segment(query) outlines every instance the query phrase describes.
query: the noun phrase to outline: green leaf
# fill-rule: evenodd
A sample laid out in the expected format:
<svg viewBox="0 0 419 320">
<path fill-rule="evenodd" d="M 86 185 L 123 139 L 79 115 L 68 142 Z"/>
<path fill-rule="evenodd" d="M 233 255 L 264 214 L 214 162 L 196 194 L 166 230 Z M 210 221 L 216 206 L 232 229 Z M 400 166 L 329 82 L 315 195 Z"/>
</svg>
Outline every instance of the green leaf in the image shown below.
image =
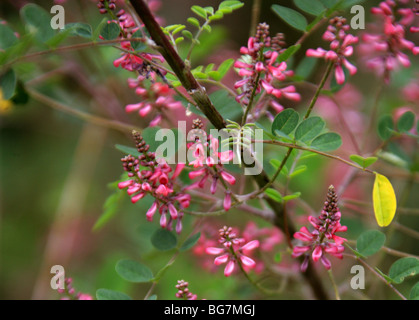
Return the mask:
<svg viewBox="0 0 419 320">
<path fill-rule="evenodd" d="M 406 257 L 398 260 L 394 262 L 390 268 L 389 272 L 389 276 L 395 283 L 399 284 L 403 282 L 405 278 L 410 276 L 414 276 L 419 273 L 419 259 L 411 257 Z"/>
<path fill-rule="evenodd" d="M 278 56 L 277 61 L 277 62 L 281 62 L 286 61 L 290 58 L 299 50 L 301 46 L 300 44 L 296 44 L 289 47 L 282 53 Z"/>
<path fill-rule="evenodd" d="M 120 31 L 120 26 L 116 23 L 114 22 L 110 22 L 112 23 L 106 23 L 103 27 L 100 34 L 106 40 L 115 40 L 120 35 L 121 29 Z"/>
<path fill-rule="evenodd" d="M 361 167 L 366 168 L 370 166 L 375 163 L 378 159 L 377 157 L 371 157 L 365 158 L 361 156 L 357 155 L 350 155 L 350 160 L 356 163 L 361 166 Z"/>
<path fill-rule="evenodd" d="M 38 40 L 42 42 L 46 42 L 54 36 L 56 32 L 51 27 L 51 17 L 49 13 L 41 7 L 35 4 L 27 4 L 21 9 L 20 13 L 22 18 L 25 23 L 29 33 L 33 33 Z"/>
<path fill-rule="evenodd" d="M 191 17 L 186 20 L 192 25 L 198 28 L 200 28 L 200 24 L 198 20 L 196 19 L 197 18 Z"/>
<path fill-rule="evenodd" d="M 106 17 L 102 19 L 102 20 L 99 24 L 95 29 L 92 36 L 92 40 L 95 42 L 98 39 L 101 32 L 101 31 L 105 25 L 106 24 L 108 23 L 108 19 Z"/>
<path fill-rule="evenodd" d="M 120 260 L 116 265 L 115 269 L 119 276 L 120 276 L 125 280 L 135 283 L 142 283 L 152 281 L 153 277 L 152 271 L 146 266 L 139 263 L 135 261 L 129 260 Z"/>
<path fill-rule="evenodd" d="M 192 33 L 191 32 L 187 30 L 183 30 L 182 33 L 185 37 L 191 40 L 194 38 Z"/>
<path fill-rule="evenodd" d="M 385 176 L 375 173 L 376 176 L 373 189 L 373 203 L 374 211 L 377 222 L 380 227 L 385 227 L 389 225 L 392 221 L 396 212 L 397 206 L 397 202 L 393 187 L 390 182 Z"/>
<path fill-rule="evenodd" d="M 419 300 L 419 282 L 415 284 L 412 288 L 410 292 L 410 294 L 409 299 L 412 300 Z"/>
<path fill-rule="evenodd" d="M 8 100 L 14 95 L 17 81 L 15 73 L 13 69 L 10 69 L 0 76 L 0 88 L 2 92 L 2 99 L 4 100 Z"/>
<path fill-rule="evenodd" d="M 318 63 L 319 59 L 318 59 L 311 57 L 304 57 L 300 63 L 299 64 L 295 72 L 295 75 L 300 77 L 303 79 L 307 79 L 310 77 Z"/>
<path fill-rule="evenodd" d="M 297 127 L 299 120 L 299 115 L 294 109 L 288 108 L 279 113 L 275 118 L 272 124 L 271 132 L 275 135 L 276 134 L 276 130 L 280 131 L 285 134 L 288 135 L 293 132 L 296 127 Z"/>
<path fill-rule="evenodd" d="M 112 290 L 106 289 L 98 289 L 96 292 L 96 296 L 97 300 L 131 300 L 133 299 L 124 293 Z"/>
<path fill-rule="evenodd" d="M 381 249 L 384 244 L 386 240 L 386 238 L 385 234 L 377 230 L 370 230 L 363 233 L 358 237 L 357 242 L 357 251 L 361 254 L 366 257 L 370 256 L 376 253 Z"/>
<path fill-rule="evenodd" d="M 335 133 L 331 132 L 333 133 L 326 133 L 319 136 L 312 141 L 311 146 L 313 148 L 320 151 L 333 151 L 339 148 L 342 144 L 342 140 L 339 134 Z"/>
<path fill-rule="evenodd" d="M 154 295 L 149 296 L 147 300 L 154 300 L 152 301 L 157 300 L 157 295 L 154 294 Z"/>
<path fill-rule="evenodd" d="M 197 233 L 189 237 L 183 244 L 179 249 L 181 252 L 189 250 L 191 248 L 199 241 L 201 234 L 200 232 Z"/>
<path fill-rule="evenodd" d="M 283 202 L 283 198 L 281 194 L 276 190 L 271 188 L 267 188 L 264 193 L 270 198 L 279 203 Z"/>
<path fill-rule="evenodd" d="M 318 136 L 321 132 L 323 129 L 325 125 L 325 123 L 323 119 L 319 117 L 312 117 L 307 119 L 300 123 L 295 132 L 295 138 L 297 141 L 308 142 L 312 140 Z"/>
<path fill-rule="evenodd" d="M 142 41 L 131 41 L 131 45 L 134 50 L 137 51 L 142 51 L 146 49 L 147 47 L 147 45 Z M 132 38 L 143 38 L 143 35 L 141 31 L 139 30 L 137 30 L 132 36 Z"/>
<path fill-rule="evenodd" d="M 7 49 L 12 46 L 18 42 L 18 39 L 12 29 L 5 25 L 1 24 L 0 25 L 0 49 L 6 50 Z"/>
<path fill-rule="evenodd" d="M 378 134 L 381 139 L 385 141 L 389 139 L 393 134 L 394 124 L 391 115 L 384 115 L 379 119 L 378 126 Z"/>
<path fill-rule="evenodd" d="M 56 48 L 60 43 L 70 36 L 71 30 L 69 29 L 64 29 L 62 30 L 54 35 L 54 36 L 47 41 L 45 42 L 48 46 L 52 48 Z"/>
<path fill-rule="evenodd" d="M 65 29 L 69 29 L 70 31 L 69 35 L 72 36 L 77 36 L 89 39 L 93 38 L 92 37 L 92 28 L 89 24 L 85 23 L 70 23 L 65 25 Z"/>
<path fill-rule="evenodd" d="M 290 178 L 293 178 L 298 175 L 306 171 L 309 168 L 305 165 L 301 165 L 299 166 L 290 174 Z"/>
<path fill-rule="evenodd" d="M 301 196 L 301 192 L 296 192 L 290 195 L 284 196 L 283 199 L 284 202 L 288 202 L 289 201 L 300 197 Z"/>
<path fill-rule="evenodd" d="M 127 155 L 138 156 L 140 156 L 140 154 L 136 148 L 134 148 L 118 144 L 116 144 L 115 147 L 118 150 L 122 152 Z"/>
<path fill-rule="evenodd" d="M 223 117 L 223 118 L 233 120 L 242 116 L 243 110 L 239 103 L 225 90 L 219 90 L 210 94 L 209 96 L 213 104 Z"/>
<path fill-rule="evenodd" d="M 103 206 L 103 212 L 92 228 L 93 231 L 96 231 L 100 229 L 114 217 L 118 211 L 118 207 L 120 202 L 124 195 L 125 194 L 123 190 L 118 189 L 108 197 Z"/>
<path fill-rule="evenodd" d="M 324 5 L 318 0 L 294 0 L 295 5 L 300 9 L 305 12 L 315 16 L 317 16 L 323 13 L 326 9 Z"/>
<path fill-rule="evenodd" d="M 191 7 L 192 12 L 193 12 L 200 17 L 206 20 L 207 18 L 207 13 L 205 9 L 199 6 L 195 5 Z"/>
<path fill-rule="evenodd" d="M 227 0 L 228 1 L 223 1 L 219 6 L 219 10 L 227 8 L 230 8 L 231 10 L 235 10 L 240 8 L 245 5 L 241 1 Z"/>
<path fill-rule="evenodd" d="M 325 7 L 330 8 L 331 8 L 336 5 L 339 1 L 340 0 L 319 0 Z"/>
<path fill-rule="evenodd" d="M 305 17 L 300 13 L 292 9 L 275 4 L 271 7 L 274 12 L 289 25 L 301 31 L 305 31 L 305 30 L 307 26 L 307 21 Z"/>
<path fill-rule="evenodd" d="M 151 242 L 153 246 L 157 249 L 161 251 L 167 251 L 172 249 L 176 247 L 177 243 L 177 239 L 175 235 L 171 232 L 165 229 L 159 229 L 154 232 L 154 233 L 151 238 Z"/>
<path fill-rule="evenodd" d="M 222 62 L 218 68 L 217 71 L 219 74 L 219 75 L 218 79 L 214 79 L 217 81 L 221 81 L 233 65 L 235 60 L 231 58 Z"/>
<path fill-rule="evenodd" d="M 403 133 L 406 132 L 410 131 L 413 128 L 415 120 L 415 115 L 413 112 L 409 111 L 407 111 L 400 117 L 397 123 L 397 127 L 399 131 Z"/>
</svg>

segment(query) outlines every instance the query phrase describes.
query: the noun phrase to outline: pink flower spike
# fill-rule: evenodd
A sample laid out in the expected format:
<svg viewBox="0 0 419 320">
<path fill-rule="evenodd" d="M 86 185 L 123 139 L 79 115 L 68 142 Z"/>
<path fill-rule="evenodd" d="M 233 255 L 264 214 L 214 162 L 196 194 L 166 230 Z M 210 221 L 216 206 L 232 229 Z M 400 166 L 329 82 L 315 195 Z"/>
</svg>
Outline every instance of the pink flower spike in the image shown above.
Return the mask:
<svg viewBox="0 0 419 320">
<path fill-rule="evenodd" d="M 227 266 L 225 267 L 224 274 L 227 278 L 228 277 L 233 273 L 235 266 L 235 262 L 231 260 L 227 263 Z"/>
<path fill-rule="evenodd" d="M 208 254 L 213 255 L 217 255 L 221 254 L 226 251 L 225 250 L 224 248 L 213 247 L 209 247 L 205 249 L 205 252 Z"/>
<path fill-rule="evenodd" d="M 223 264 L 227 262 L 229 258 L 229 255 L 228 254 L 224 254 L 224 255 L 217 257 L 214 259 L 214 264 L 218 266 L 219 265 Z"/>
</svg>

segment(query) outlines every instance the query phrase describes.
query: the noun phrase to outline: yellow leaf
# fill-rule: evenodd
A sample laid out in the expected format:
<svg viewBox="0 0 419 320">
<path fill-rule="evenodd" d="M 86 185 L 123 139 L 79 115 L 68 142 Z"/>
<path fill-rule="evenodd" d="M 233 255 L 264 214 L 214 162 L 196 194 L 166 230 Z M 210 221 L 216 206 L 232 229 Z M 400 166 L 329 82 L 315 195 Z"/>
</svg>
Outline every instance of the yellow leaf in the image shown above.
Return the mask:
<svg viewBox="0 0 419 320">
<path fill-rule="evenodd" d="M 1 89 L 0 90 L 0 114 L 4 114 L 10 111 L 12 107 L 12 103 L 8 100 L 3 100 L 3 93 Z"/>
<path fill-rule="evenodd" d="M 392 221 L 395 215 L 397 207 L 397 202 L 393 187 L 390 182 L 385 176 L 376 173 L 375 172 L 376 176 L 373 189 L 373 201 L 374 211 L 377 222 L 380 227 L 385 227 L 389 225 Z"/>
</svg>

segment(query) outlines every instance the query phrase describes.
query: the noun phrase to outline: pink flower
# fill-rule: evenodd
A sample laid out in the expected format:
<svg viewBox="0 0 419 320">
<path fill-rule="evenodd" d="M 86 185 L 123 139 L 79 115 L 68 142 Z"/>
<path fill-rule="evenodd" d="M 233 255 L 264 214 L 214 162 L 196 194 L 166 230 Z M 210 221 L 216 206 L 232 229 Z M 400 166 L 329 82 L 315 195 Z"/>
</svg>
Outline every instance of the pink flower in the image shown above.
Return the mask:
<svg viewBox="0 0 419 320">
<path fill-rule="evenodd" d="M 134 132 L 133 136 L 136 143 L 137 149 L 141 154 L 139 157 L 129 155 L 121 159 L 125 171 L 127 172 L 130 179 L 119 183 L 118 186 L 121 189 L 127 189 L 127 194 L 131 197 L 131 201 L 135 203 L 147 195 L 151 195 L 155 200 L 146 213 L 146 219 L 151 222 L 158 208 L 160 215 L 160 223 L 161 227 L 171 230 L 173 221 L 177 221 L 175 229 L 177 233 L 181 233 L 182 227 L 183 208 L 184 209 L 190 206 L 190 195 L 180 192 L 174 191 L 174 182 L 184 168 L 184 164 L 179 164 L 171 176 L 172 168 L 163 160 L 156 160 L 154 153 L 148 151 L 149 147 L 138 132 Z"/>
<path fill-rule="evenodd" d="M 385 81 L 389 83 L 391 73 L 396 70 L 401 66 L 406 68 L 411 65 L 410 58 L 402 51 L 409 51 L 416 55 L 419 53 L 419 48 L 413 42 L 406 39 L 405 34 L 414 20 L 414 14 L 412 9 L 408 8 L 401 8 L 397 9 L 398 5 L 393 0 L 387 0 L 380 3 L 379 7 L 372 8 L 371 12 L 382 20 L 380 29 L 375 33 L 365 33 L 362 37 L 363 42 L 360 46 L 360 52 L 363 60 L 368 68 L 376 72 L 379 76 L 383 76 Z M 410 32 L 417 32 L 415 27 L 411 27 Z M 401 16 L 400 20 L 396 20 L 396 16 Z"/>
<path fill-rule="evenodd" d="M 346 232 L 348 227 L 340 225 L 341 214 L 337 205 L 337 197 L 333 186 L 330 186 L 328 191 L 327 198 L 322 211 L 318 218 L 311 216 L 308 219 L 314 228 L 311 232 L 304 226 L 299 231 L 294 234 L 294 238 L 301 241 L 304 245 L 294 246 L 293 250 L 292 257 L 296 258 L 305 255 L 305 258 L 301 266 L 302 273 L 307 269 L 310 256 L 314 262 L 321 261 L 326 269 L 331 269 L 331 262 L 325 255 L 326 253 L 340 259 L 344 258 L 342 254 L 344 250 L 343 243 L 347 240 L 336 235 L 337 232 Z"/>
<path fill-rule="evenodd" d="M 341 85 L 345 83 L 345 74 L 343 68 L 344 67 L 349 71 L 350 75 L 356 74 L 357 68 L 346 59 L 353 54 L 353 49 L 352 45 L 358 43 L 358 38 L 350 34 L 345 34 L 349 29 L 349 25 L 346 24 L 346 19 L 340 17 L 336 17 L 331 20 L 326 32 L 323 34 L 323 40 L 331 42 L 329 51 L 321 48 L 313 49 L 308 49 L 305 56 L 317 58 L 323 58 L 327 61 L 333 62 L 335 70 L 335 78 L 337 83 Z"/>
<path fill-rule="evenodd" d="M 278 98 L 284 97 L 293 101 L 300 101 L 300 95 L 296 92 L 295 87 L 291 86 L 286 88 L 276 88 L 276 82 L 281 82 L 293 75 L 293 71 L 287 70 L 287 62 L 277 62 L 278 55 L 283 51 L 279 44 L 283 45 L 282 36 L 278 35 L 272 39 L 269 37 L 269 26 L 265 23 L 259 24 L 257 33 L 255 37 L 250 37 L 248 41 L 247 47 L 242 47 L 240 53 L 246 56 L 235 62 L 234 66 L 239 74 L 243 78 L 235 83 L 235 89 L 239 89 L 241 92 L 235 99 L 245 105 L 249 104 L 250 98 L 254 93 L 260 93 L 262 89 L 269 95 Z M 257 110 L 255 110 L 253 115 L 257 114 Z"/>
<path fill-rule="evenodd" d="M 249 242 L 245 244 L 245 240 L 242 238 L 238 238 L 236 234 L 231 227 L 229 228 L 225 227 L 219 230 L 220 237 L 219 242 L 224 246 L 220 248 L 216 247 L 210 247 L 206 248 L 206 253 L 212 255 L 217 255 L 213 263 L 216 265 L 226 264 L 224 271 L 224 275 L 227 277 L 231 275 L 234 271 L 236 269 L 236 265 L 240 264 L 244 267 L 251 269 L 256 266 L 256 262 L 251 258 L 247 256 L 248 252 L 249 252 L 259 247 L 259 240 L 254 240 Z"/>
</svg>

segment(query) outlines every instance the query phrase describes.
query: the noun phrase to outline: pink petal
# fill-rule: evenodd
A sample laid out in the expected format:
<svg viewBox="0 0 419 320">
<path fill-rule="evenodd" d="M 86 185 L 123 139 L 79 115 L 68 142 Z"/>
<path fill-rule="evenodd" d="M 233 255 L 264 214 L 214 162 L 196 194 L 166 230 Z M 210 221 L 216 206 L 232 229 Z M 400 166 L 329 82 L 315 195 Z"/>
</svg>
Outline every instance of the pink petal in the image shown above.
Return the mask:
<svg viewBox="0 0 419 320">
<path fill-rule="evenodd" d="M 224 255 L 217 257 L 214 259 L 214 264 L 218 266 L 219 265 L 223 264 L 227 262 L 229 258 L 229 255 L 228 254 L 224 254 Z"/>
<path fill-rule="evenodd" d="M 206 253 L 209 254 L 214 255 L 218 255 L 224 252 L 225 250 L 224 248 L 210 247 L 209 247 L 205 249 Z"/>
<path fill-rule="evenodd" d="M 259 247 L 260 244 L 258 240 L 255 240 L 251 241 L 241 247 L 242 250 L 249 251 Z"/>
<path fill-rule="evenodd" d="M 240 255 L 240 259 L 243 265 L 249 268 L 254 268 L 256 264 L 256 262 L 252 259 L 246 256 L 242 255 L 241 257 Z"/>
<path fill-rule="evenodd" d="M 235 266 L 235 262 L 231 260 L 227 263 L 227 266 L 225 267 L 224 274 L 227 278 L 229 276 L 233 273 Z"/>
</svg>

